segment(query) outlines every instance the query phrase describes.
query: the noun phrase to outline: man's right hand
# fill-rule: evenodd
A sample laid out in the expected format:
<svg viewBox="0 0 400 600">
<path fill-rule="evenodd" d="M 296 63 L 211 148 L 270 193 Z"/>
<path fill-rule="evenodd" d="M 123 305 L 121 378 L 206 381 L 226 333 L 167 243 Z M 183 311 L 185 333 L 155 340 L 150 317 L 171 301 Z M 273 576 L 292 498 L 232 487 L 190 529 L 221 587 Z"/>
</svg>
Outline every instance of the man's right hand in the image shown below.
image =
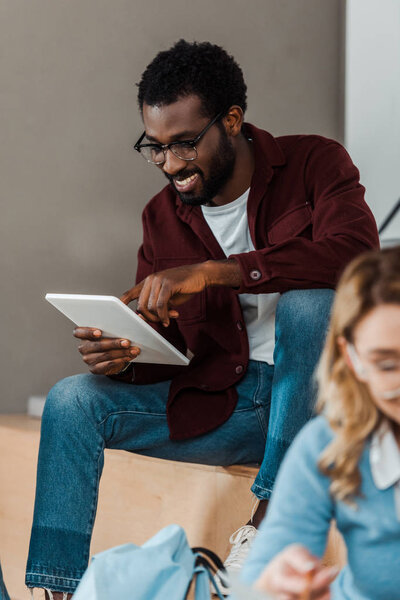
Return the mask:
<svg viewBox="0 0 400 600">
<path fill-rule="evenodd" d="M 132 346 L 130 341 L 126 339 L 112 338 L 102 337 L 102 333 L 99 329 L 91 328 L 78 327 L 73 332 L 74 336 L 82 341 L 78 348 L 84 361 L 88 366 L 91 373 L 95 374 L 110 375 L 115 375 L 121 371 L 135 358 L 141 353 L 138 347 Z"/>
</svg>

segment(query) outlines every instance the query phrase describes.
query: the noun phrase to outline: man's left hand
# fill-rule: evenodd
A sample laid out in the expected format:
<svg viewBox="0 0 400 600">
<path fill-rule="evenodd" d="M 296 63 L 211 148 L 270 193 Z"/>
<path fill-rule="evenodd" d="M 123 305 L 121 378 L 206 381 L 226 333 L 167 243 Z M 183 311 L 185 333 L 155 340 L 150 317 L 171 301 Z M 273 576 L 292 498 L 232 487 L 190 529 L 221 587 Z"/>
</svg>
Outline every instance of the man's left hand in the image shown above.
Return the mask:
<svg viewBox="0 0 400 600">
<path fill-rule="evenodd" d="M 147 320 L 154 322 L 160 322 L 166 327 L 170 324 L 170 318 L 178 318 L 179 312 L 174 308 L 187 301 L 195 294 L 201 292 L 207 287 L 215 285 L 223 285 L 233 287 L 239 287 L 241 281 L 240 268 L 236 261 L 232 260 L 215 261 L 211 260 L 196 264 L 179 266 L 152 274 L 122 295 L 121 300 L 126 304 L 138 298 L 137 310 Z"/>
</svg>

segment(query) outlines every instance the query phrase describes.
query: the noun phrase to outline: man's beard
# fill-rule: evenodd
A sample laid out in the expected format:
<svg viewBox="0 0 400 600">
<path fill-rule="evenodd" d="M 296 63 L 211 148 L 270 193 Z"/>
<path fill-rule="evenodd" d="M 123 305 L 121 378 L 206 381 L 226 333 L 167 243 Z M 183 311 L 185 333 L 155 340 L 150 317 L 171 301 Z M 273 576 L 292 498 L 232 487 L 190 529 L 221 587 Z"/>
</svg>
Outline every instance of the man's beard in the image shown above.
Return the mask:
<svg viewBox="0 0 400 600">
<path fill-rule="evenodd" d="M 204 205 L 210 203 L 214 197 L 218 195 L 232 176 L 234 169 L 236 157 L 235 151 L 227 136 L 225 130 L 221 134 L 220 141 L 211 163 L 210 174 L 206 180 L 204 174 L 199 168 L 189 169 L 184 169 L 178 174 L 181 180 L 194 174 L 198 174 L 202 183 L 202 195 L 196 196 L 190 192 L 179 192 L 173 184 L 174 177 L 168 174 L 165 174 L 177 193 L 181 201 L 187 205 L 196 206 Z"/>
</svg>

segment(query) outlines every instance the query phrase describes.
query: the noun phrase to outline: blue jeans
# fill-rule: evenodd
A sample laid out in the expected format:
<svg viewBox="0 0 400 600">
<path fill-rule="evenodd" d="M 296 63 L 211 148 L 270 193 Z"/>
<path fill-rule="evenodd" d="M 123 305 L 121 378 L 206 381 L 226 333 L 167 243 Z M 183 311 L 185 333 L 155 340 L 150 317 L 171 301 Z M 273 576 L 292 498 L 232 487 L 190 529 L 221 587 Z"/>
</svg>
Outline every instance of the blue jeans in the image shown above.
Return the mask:
<svg viewBox="0 0 400 600">
<path fill-rule="evenodd" d="M 7 590 L 5 586 L 2 574 L 1 565 L 0 568 L 0 600 L 10 600 Z"/>
<path fill-rule="evenodd" d="M 276 346 L 273 366 L 263 362 L 250 361 L 247 372 L 237 387 L 238 403 L 231 418 L 217 429 L 197 438 L 181 441 L 170 441 L 166 418 L 166 403 L 170 382 L 147 385 L 127 385 L 102 376 L 87 374 L 70 377 L 56 384 L 50 392 L 44 410 L 38 464 L 36 499 L 26 578 L 27 586 L 49 588 L 55 591 L 73 592 L 87 567 L 92 529 L 96 512 L 99 483 L 102 471 L 104 448 L 122 449 L 139 454 L 172 460 L 217 465 L 262 463 L 252 489 L 259 499 L 269 498 L 280 463 L 294 436 L 312 415 L 315 395 L 313 373 L 325 337 L 333 295 L 332 290 L 291 290 L 280 297 L 276 315 Z"/>
</svg>

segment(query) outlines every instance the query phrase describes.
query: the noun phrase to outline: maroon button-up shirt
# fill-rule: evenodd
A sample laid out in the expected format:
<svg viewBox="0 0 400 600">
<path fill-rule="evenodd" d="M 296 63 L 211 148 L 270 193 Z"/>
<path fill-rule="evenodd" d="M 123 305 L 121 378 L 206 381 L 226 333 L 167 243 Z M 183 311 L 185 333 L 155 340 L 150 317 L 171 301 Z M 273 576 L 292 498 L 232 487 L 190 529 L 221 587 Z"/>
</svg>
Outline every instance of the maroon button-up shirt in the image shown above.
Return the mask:
<svg viewBox="0 0 400 600">
<path fill-rule="evenodd" d="M 188 367 L 134 364 L 134 385 L 172 379 L 167 404 L 167 413 L 171 439 L 179 440 L 201 435 L 219 426 L 231 416 L 237 401 L 236 385 L 245 374 L 249 358 L 248 340 L 238 296 L 239 293 L 266 293 L 309 288 L 334 288 L 340 274 L 347 263 L 359 253 L 379 245 L 378 233 L 373 216 L 364 200 L 364 188 L 359 182 L 359 173 L 346 151 L 338 142 L 318 136 L 297 135 L 275 138 L 265 131 L 246 123 L 245 130 L 254 147 L 255 167 L 247 206 L 250 234 L 256 250 L 231 256 L 240 264 L 242 279 L 240 290 L 220 286 L 208 288 L 179 307 L 180 316 L 166 329 L 159 326 L 158 331 L 184 353 L 188 348 L 195 355 Z M 204 218 L 200 207 L 192 207 L 182 203 L 169 184 L 147 204 L 143 214 L 143 241 L 138 257 L 137 283 L 153 272 L 181 265 L 226 258 Z M 129 376 L 119 378 L 128 381 Z"/>
</svg>

